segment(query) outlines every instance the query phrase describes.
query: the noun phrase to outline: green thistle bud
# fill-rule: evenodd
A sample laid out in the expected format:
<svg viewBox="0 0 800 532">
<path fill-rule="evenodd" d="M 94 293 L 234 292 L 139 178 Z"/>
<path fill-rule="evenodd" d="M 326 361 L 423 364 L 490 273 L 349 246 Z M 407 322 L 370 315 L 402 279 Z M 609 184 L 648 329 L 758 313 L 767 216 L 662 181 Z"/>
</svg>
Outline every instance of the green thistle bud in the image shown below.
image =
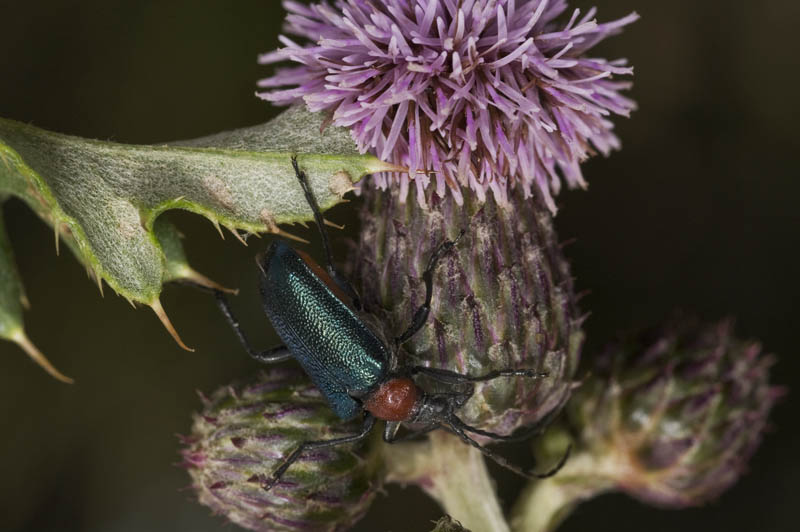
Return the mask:
<svg viewBox="0 0 800 532">
<path fill-rule="evenodd" d="M 535 201 L 514 196 L 502 207 L 489 197 L 483 202 L 467 194 L 460 205 L 449 195 L 443 199 L 429 192 L 423 208 L 412 190 L 405 202 L 400 201 L 401 190 L 380 191 L 365 186 L 361 233 L 352 276 L 368 310 L 378 315 L 379 321 L 392 328 L 385 335 L 396 338 L 411 322 L 413 313 L 426 297 L 422 276 L 434 248 L 443 241 L 455 239 L 462 229 L 466 232 L 451 253 L 441 259 L 435 272 L 432 305 L 427 325 L 403 346 L 406 358 L 400 364 L 432 366 L 477 376 L 502 368 L 532 368 L 548 374 L 539 380 L 516 378 L 495 380 L 476 386 L 476 393 L 458 414 L 468 424 L 507 435 L 519 427 L 547 420 L 562 408 L 569 396 L 583 338 L 569 270 L 556 238 L 549 210 Z"/>
<path fill-rule="evenodd" d="M 357 425 L 344 424 L 337 418 L 305 375 L 298 371 L 273 370 L 251 385 L 221 388 L 204 400 L 203 413 L 195 416 L 191 436 L 185 438 L 186 448 L 182 450 L 183 463 L 188 469 L 200 502 L 245 529 L 268 531 L 331 531 L 346 530 L 366 513 L 380 485 L 377 457 L 354 454 L 352 447 L 344 446 L 308 453 L 291 466 L 280 482 L 267 492 L 261 486 L 283 459 L 303 441 L 338 437 L 358 430 Z"/>
<path fill-rule="evenodd" d="M 655 336 L 646 335 L 614 345 L 596 360 L 595 375 L 578 391 L 568 407 L 570 418 L 579 431 L 580 444 L 600 463 L 606 463 L 604 470 L 615 487 L 644 502 L 665 507 L 682 507 L 699 505 L 717 497 L 738 479 L 759 443 L 766 426 L 769 412 L 782 390 L 769 385 L 768 374 L 774 358 L 760 355 L 760 345 L 732 337 L 732 322 L 724 321 L 705 330 L 686 324 L 671 327 Z"/>
</svg>

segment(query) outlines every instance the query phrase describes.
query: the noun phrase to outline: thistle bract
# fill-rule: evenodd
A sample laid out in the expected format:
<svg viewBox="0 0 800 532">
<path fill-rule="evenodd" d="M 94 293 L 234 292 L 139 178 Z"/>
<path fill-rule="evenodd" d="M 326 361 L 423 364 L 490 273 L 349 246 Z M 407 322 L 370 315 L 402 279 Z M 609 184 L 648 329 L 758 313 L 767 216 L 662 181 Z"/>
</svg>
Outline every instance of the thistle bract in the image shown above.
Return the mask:
<svg viewBox="0 0 800 532">
<path fill-rule="evenodd" d="M 463 188 L 471 189 L 482 199 L 490 189 L 498 202 L 505 203 L 511 185 L 517 186 L 526 197 L 536 194 L 555 212 L 551 193 L 557 193 L 563 179 L 570 186 L 584 186 L 579 163 L 597 151 L 606 154 L 620 146 L 608 116 L 629 114 L 636 104 L 621 94 L 631 83 L 614 78 L 633 73 L 624 60 L 610 61 L 585 55 L 595 44 L 637 19 L 636 13 L 612 22 L 597 24 L 594 8 L 583 15 L 577 10 L 561 19 L 567 8 L 566 0 L 390 0 L 382 1 L 338 0 L 307 5 L 292 1 L 282 3 L 289 13 L 284 31 L 314 44 L 297 43 L 282 35 L 283 48 L 259 58 L 263 64 L 290 60 L 299 66 L 278 70 L 274 76 L 259 81 L 260 97 L 281 105 L 303 100 L 311 111 L 331 111 L 333 124 L 348 127 L 362 151 L 370 150 L 381 159 L 409 168 L 410 174 L 382 174 L 377 181 L 383 186 L 398 178 L 404 199 L 412 175 L 419 193 L 430 181 L 425 172 L 432 170 L 439 197 L 449 189 L 460 204 Z"/>
<path fill-rule="evenodd" d="M 261 484 L 301 441 L 340 437 L 359 430 L 357 426 L 341 423 L 304 374 L 298 371 L 272 370 L 250 385 L 221 388 L 204 401 L 204 411 L 195 417 L 191 435 L 185 439 L 188 446 L 182 451 L 183 463 L 189 470 L 199 501 L 244 528 L 262 531 L 333 531 L 346 530 L 366 513 L 380 484 L 375 457 L 354 454 L 352 447 L 344 446 L 304 454 L 271 490 L 265 491 Z"/>
<path fill-rule="evenodd" d="M 465 232 L 453 250 L 440 260 L 433 279 L 434 292 L 428 324 L 405 344 L 399 356 L 402 366 L 424 365 L 476 376 L 498 369 L 525 368 L 540 370 L 546 377 L 497 379 L 477 385 L 475 395 L 458 413 L 467 424 L 506 435 L 521 427 L 544 421 L 556 414 L 568 399 L 583 337 L 568 267 L 555 236 L 549 211 L 541 204 L 512 195 L 513 208 L 505 208 L 490 198 L 483 202 L 468 196 L 460 207 L 451 196 L 440 198 L 429 192 L 425 208 L 412 198 L 403 203 L 399 190 L 381 191 L 369 188 L 364 191 L 365 203 L 361 215 L 362 231 L 353 263 L 355 280 L 368 311 L 376 313 L 380 323 L 391 326 L 386 336 L 395 337 L 408 326 L 417 307 L 425 300 L 425 287 L 421 276 L 435 247 L 445 240 L 453 240 L 463 228 Z"/>
<path fill-rule="evenodd" d="M 768 385 L 768 370 L 774 359 L 762 355 L 759 344 L 737 340 L 733 335 L 730 320 L 704 329 L 683 323 L 655 333 L 649 333 L 612 346 L 596 360 L 593 377 L 578 390 L 569 405 L 570 420 L 578 428 L 580 445 L 605 465 L 603 471 L 614 476 L 613 483 L 633 497 L 658 506 L 679 507 L 698 505 L 717 497 L 738 479 L 761 440 L 770 410 L 782 390 Z"/>
</svg>

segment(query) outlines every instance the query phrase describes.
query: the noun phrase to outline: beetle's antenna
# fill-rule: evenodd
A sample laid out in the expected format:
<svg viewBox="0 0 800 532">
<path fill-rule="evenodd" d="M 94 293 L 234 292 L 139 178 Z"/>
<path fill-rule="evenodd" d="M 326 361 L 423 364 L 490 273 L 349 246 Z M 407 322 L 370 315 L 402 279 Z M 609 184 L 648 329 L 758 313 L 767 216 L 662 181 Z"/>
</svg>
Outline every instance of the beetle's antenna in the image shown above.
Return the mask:
<svg viewBox="0 0 800 532">
<path fill-rule="evenodd" d="M 536 478 L 541 479 L 550 477 L 554 475 L 562 468 L 569 456 L 571 451 L 571 444 L 567 449 L 565 453 L 556 465 L 550 470 L 544 473 L 536 473 L 526 472 L 511 463 L 501 456 L 481 445 L 466 434 L 465 430 L 468 426 L 455 416 L 451 416 L 447 423 L 450 429 L 466 443 L 476 448 L 482 453 L 494 461 L 499 465 L 525 478 Z"/>
</svg>

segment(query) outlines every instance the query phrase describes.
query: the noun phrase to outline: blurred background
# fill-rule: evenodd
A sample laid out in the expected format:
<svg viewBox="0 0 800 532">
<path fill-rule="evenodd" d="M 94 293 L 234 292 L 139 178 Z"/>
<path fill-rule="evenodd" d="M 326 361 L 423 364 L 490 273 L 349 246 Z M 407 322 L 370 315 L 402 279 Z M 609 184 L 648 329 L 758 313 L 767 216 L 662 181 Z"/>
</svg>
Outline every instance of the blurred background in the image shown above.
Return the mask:
<svg viewBox="0 0 800 532">
<path fill-rule="evenodd" d="M 794 39 L 800 15 L 800 2 L 596 0 L 603 21 L 637 10 L 643 19 L 596 49 L 597 56 L 628 57 L 636 68 L 634 96 L 641 106 L 630 120 L 615 120 L 625 148 L 608 159 L 596 158 L 584 167 L 591 190 L 561 193 L 557 226 L 562 240 L 576 239 L 566 250 L 580 291 L 590 290 L 581 307 L 590 312 L 584 356 L 590 356 L 617 331 L 659 323 L 677 307 L 692 311 L 707 320 L 736 315 L 739 335 L 761 339 L 767 351 L 779 354 L 773 381 L 796 388 L 774 411 L 772 428 L 742 481 L 713 505 L 681 512 L 651 509 L 620 495 L 606 495 L 580 507 L 560 530 L 575 531 L 795 530 L 797 497 L 793 482 L 800 476 L 797 387 L 800 364 L 794 337 L 800 288 L 798 142 L 798 48 Z M 72 387 L 54 381 L 8 342 L 0 345 L 0 531 L 210 531 L 234 528 L 193 501 L 186 472 L 177 467 L 178 434 L 190 431 L 190 414 L 200 408 L 195 390 L 209 391 L 256 371 L 207 296 L 182 286 L 167 286 L 161 301 L 194 354 L 180 350 L 148 309 L 134 310 L 108 288 L 104 299 L 69 252 L 55 257 L 52 232 L 18 201 L 5 204 L 6 221 L 32 306 L 26 317 L 29 335 L 61 371 L 77 379 Z M 254 96 L 255 82 L 269 72 L 256 64 L 256 55 L 276 47 L 282 12 L 278 1 L 108 1 L 0 2 L 0 115 L 59 132 L 126 143 L 157 143 L 261 123 L 277 112 Z M 199 271 L 242 291 L 234 304 L 257 346 L 276 342 L 256 300 L 254 255 L 266 244 L 255 239 L 247 249 L 230 237 L 223 242 L 208 221 L 175 210 L 167 214 L 186 235 L 186 253 Z M 441 513 L 418 489 L 389 486 L 357 531 L 425 531 Z M 331 210 L 329 218 L 356 232 L 353 204 Z M 522 481 L 501 474 L 501 495 L 509 505 Z"/>
</svg>

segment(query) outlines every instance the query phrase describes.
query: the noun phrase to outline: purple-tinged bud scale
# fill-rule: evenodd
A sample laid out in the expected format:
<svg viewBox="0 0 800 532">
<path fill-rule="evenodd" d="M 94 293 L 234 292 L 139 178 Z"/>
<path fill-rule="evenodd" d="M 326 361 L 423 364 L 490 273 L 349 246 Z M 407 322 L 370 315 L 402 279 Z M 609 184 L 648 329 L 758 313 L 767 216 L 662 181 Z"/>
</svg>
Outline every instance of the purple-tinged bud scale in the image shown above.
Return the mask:
<svg viewBox="0 0 800 532">
<path fill-rule="evenodd" d="M 183 464 L 189 470 L 199 501 L 227 519 L 247 529 L 262 531 L 345 531 L 366 513 L 380 484 L 378 456 L 364 452 L 354 453 L 352 446 L 342 446 L 304 454 L 268 492 L 261 485 L 278 466 L 302 441 L 340 437 L 358 431 L 357 424 L 343 424 L 335 415 L 308 378 L 299 371 L 275 369 L 248 385 L 223 387 L 205 399 L 203 412 L 195 417 L 191 435 L 185 438 L 186 448 L 182 450 Z"/>
<path fill-rule="evenodd" d="M 768 414 L 783 390 L 769 385 L 769 368 L 774 360 L 769 356 L 762 356 L 758 343 L 741 341 L 733 336 L 731 320 L 703 329 L 682 323 L 660 331 L 655 337 L 646 335 L 613 345 L 595 361 L 594 374 L 576 394 L 568 407 L 571 421 L 579 432 L 579 445 L 601 461 L 611 460 L 617 466 L 605 470 L 615 472 L 613 482 L 617 488 L 644 502 L 663 507 L 683 507 L 700 505 L 717 497 L 737 481 L 760 442 L 768 422 Z"/>
<path fill-rule="evenodd" d="M 462 229 L 466 232 L 451 252 L 440 259 L 433 277 L 433 298 L 428 322 L 422 330 L 403 345 L 399 362 L 401 366 L 421 365 L 452 370 L 476 377 L 502 368 L 534 369 L 547 375 L 538 379 L 520 378 L 497 379 L 476 385 L 476 394 L 457 414 L 469 425 L 506 435 L 521 427 L 546 421 L 558 413 L 569 397 L 583 336 L 569 270 L 554 232 L 551 215 L 545 205 L 512 194 L 506 207 L 488 197 L 484 203 L 468 195 L 461 206 L 450 196 L 441 198 L 430 192 L 423 208 L 413 195 L 403 203 L 397 190 L 378 191 L 371 187 L 364 190 L 365 202 L 361 215 L 362 231 L 352 263 L 353 277 L 367 310 L 377 315 L 377 321 L 392 328 L 384 334 L 394 338 L 408 326 L 417 307 L 425 300 L 425 286 L 421 276 L 437 244 L 456 238 Z"/>
</svg>

